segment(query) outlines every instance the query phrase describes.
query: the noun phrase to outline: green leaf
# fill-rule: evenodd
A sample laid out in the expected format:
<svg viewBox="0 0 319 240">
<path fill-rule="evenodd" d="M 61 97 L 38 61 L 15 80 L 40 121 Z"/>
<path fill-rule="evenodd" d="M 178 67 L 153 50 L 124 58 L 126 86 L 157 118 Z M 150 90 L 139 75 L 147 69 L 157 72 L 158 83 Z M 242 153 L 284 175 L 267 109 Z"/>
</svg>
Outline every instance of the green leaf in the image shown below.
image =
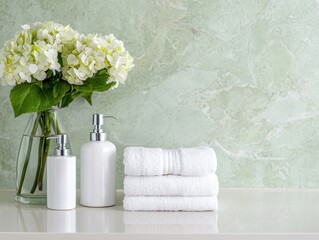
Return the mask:
<svg viewBox="0 0 319 240">
<path fill-rule="evenodd" d="M 81 93 L 81 95 L 91 106 L 92 104 L 92 97 L 93 93 Z"/>
<path fill-rule="evenodd" d="M 43 90 L 43 83 L 39 81 L 31 83 L 26 82 L 15 86 L 10 93 L 10 99 L 14 112 L 15 117 L 25 113 L 35 112 L 47 110 L 51 108 L 55 104 L 52 104 L 53 100 L 50 95 Z"/>
<path fill-rule="evenodd" d="M 54 85 L 53 81 L 49 80 L 45 80 L 41 82 L 42 84 L 42 88 L 44 93 L 47 97 L 53 101 L 54 101 L 54 96 L 53 91 Z"/>
<path fill-rule="evenodd" d="M 108 83 L 107 83 L 109 76 L 106 70 L 104 69 L 96 73 L 94 77 L 86 79 L 83 83 L 83 85 L 78 85 L 74 86 L 76 90 L 80 91 L 81 92 L 91 93 L 95 91 L 102 92 L 109 90 L 109 89 L 116 84 L 114 82 Z"/>
<path fill-rule="evenodd" d="M 57 58 L 58 58 L 58 62 L 61 66 L 62 68 L 63 64 L 62 55 L 59 51 Z"/>
<path fill-rule="evenodd" d="M 69 93 L 68 93 L 62 98 L 61 105 L 62 108 L 69 106 L 69 104 L 75 100 L 75 99 L 81 95 L 81 92 L 77 91 L 73 91 Z"/>
<path fill-rule="evenodd" d="M 53 74 L 52 70 L 47 70 L 46 74 L 47 74 L 46 78 L 51 78 Z"/>
<path fill-rule="evenodd" d="M 53 96 L 54 98 L 57 103 L 60 102 L 60 101 L 71 88 L 70 84 L 68 82 L 61 79 L 58 79 L 58 80 L 54 82 L 53 89 Z"/>
</svg>

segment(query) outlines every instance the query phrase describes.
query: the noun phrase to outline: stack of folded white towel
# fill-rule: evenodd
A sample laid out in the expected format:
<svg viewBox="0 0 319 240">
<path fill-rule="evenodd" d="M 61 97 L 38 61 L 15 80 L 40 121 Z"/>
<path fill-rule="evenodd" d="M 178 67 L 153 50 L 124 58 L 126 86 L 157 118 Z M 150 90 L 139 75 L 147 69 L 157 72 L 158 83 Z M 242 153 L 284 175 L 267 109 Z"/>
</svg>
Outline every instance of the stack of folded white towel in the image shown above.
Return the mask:
<svg viewBox="0 0 319 240">
<path fill-rule="evenodd" d="M 218 204 L 217 197 L 219 189 L 219 183 L 216 175 L 217 161 L 214 149 L 206 147 L 190 148 L 168 149 L 154 148 L 132 147 L 127 147 L 124 151 L 124 171 L 125 175 L 124 182 L 124 198 L 123 205 L 125 210 L 134 211 L 201 211 L 218 210 Z"/>
</svg>

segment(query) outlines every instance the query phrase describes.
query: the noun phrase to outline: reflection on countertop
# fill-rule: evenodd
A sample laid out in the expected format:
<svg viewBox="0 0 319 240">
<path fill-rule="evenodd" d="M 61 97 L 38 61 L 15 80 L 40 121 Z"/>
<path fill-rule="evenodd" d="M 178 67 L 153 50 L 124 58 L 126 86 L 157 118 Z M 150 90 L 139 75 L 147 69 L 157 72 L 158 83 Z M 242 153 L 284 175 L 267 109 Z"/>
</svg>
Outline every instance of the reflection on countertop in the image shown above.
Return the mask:
<svg viewBox="0 0 319 240">
<path fill-rule="evenodd" d="M 319 189 L 233 189 L 221 189 L 219 196 L 219 212 L 133 212 L 123 211 L 122 203 L 123 191 L 117 190 L 117 205 L 109 208 L 89 208 L 78 205 L 76 209 L 67 211 L 55 211 L 47 209 L 46 206 L 22 205 L 14 202 L 14 191 L 0 190 L 0 234 L 6 232 L 34 232 L 69 233 L 94 233 L 107 234 L 111 233 L 134 234 L 207 234 L 230 233 L 319 233 L 319 224 L 317 220 L 319 215 L 319 208 L 316 207 L 319 201 Z"/>
<path fill-rule="evenodd" d="M 190 233 L 194 234 L 199 233 L 218 233 L 217 222 L 217 212 L 135 212 L 123 211 L 123 221 L 125 228 L 125 232 L 130 233 L 176 233 L 176 232 L 183 233 Z"/>
<path fill-rule="evenodd" d="M 123 211 L 122 203 L 123 195 L 123 191 L 117 191 L 117 205 L 112 207 L 104 208 L 89 208 L 78 205 L 76 209 L 63 211 L 56 211 L 48 209 L 44 206 L 37 205 L 27 205 L 19 204 L 14 201 L 14 191 L 8 191 L 2 190 L 0 193 L 0 232 L 39 232 L 62 233 L 159 233 L 202 233 L 218 233 L 217 226 L 217 212 L 131 212 Z"/>
</svg>

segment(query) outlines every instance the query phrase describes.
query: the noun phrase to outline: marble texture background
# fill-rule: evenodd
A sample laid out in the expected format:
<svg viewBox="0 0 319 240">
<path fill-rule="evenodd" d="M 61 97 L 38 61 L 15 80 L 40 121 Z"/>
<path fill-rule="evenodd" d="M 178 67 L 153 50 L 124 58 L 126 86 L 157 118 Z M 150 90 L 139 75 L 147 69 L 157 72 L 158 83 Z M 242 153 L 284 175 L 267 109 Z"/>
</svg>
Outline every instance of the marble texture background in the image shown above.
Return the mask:
<svg viewBox="0 0 319 240">
<path fill-rule="evenodd" d="M 68 108 L 61 111 L 61 116 L 70 135 L 74 152 L 78 157 L 81 144 L 87 141 L 91 126 L 91 114 L 95 112 L 106 113 L 118 117 L 117 121 L 109 120 L 105 128 L 118 149 L 117 165 L 118 187 L 122 186 L 123 175 L 122 156 L 124 147 L 130 145 L 159 146 L 169 148 L 208 145 L 214 148 L 218 157 L 218 173 L 222 187 L 300 187 L 315 188 L 319 186 L 319 48 L 319 2 L 312 0 L 303 1 L 271 0 L 199 0 L 195 1 L 177 0 L 89 0 L 27 0 L 0 0 L 0 44 L 11 37 L 22 24 L 50 20 L 70 25 L 79 31 L 86 33 L 112 33 L 124 42 L 126 47 L 135 58 L 136 67 L 131 73 L 125 85 L 113 91 L 94 95 L 94 107 L 79 99 Z M 28 119 L 27 114 L 15 119 L 8 98 L 10 88 L 0 86 L 0 188 L 15 188 L 15 166 L 20 139 Z"/>
</svg>

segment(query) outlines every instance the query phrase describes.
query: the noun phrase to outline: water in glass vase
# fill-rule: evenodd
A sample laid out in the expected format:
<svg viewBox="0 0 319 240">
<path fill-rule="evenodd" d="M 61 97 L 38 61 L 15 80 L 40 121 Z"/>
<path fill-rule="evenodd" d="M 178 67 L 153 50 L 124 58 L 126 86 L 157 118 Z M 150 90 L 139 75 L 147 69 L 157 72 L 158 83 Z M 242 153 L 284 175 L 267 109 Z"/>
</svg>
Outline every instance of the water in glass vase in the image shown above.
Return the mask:
<svg viewBox="0 0 319 240">
<path fill-rule="evenodd" d="M 47 139 L 48 136 L 63 133 L 65 132 L 57 115 L 56 109 L 51 109 L 46 111 L 32 114 L 26 129 L 22 137 L 17 161 L 16 174 L 16 188 L 17 190 L 15 198 L 17 202 L 27 204 L 46 204 L 47 195 L 46 174 L 46 164 L 47 156 L 52 155 L 57 145 L 54 141 Z M 68 148 L 70 148 L 68 143 Z"/>
<path fill-rule="evenodd" d="M 21 142 L 18 159 L 17 170 L 17 190 L 16 201 L 27 204 L 46 204 L 46 165 L 43 161 L 42 157 L 43 155 L 42 151 L 43 151 L 44 142 L 46 141 L 44 136 L 33 136 L 23 135 Z M 31 147 L 34 145 L 40 147 Z M 40 174 L 42 169 L 43 173 L 44 174 Z"/>
</svg>

